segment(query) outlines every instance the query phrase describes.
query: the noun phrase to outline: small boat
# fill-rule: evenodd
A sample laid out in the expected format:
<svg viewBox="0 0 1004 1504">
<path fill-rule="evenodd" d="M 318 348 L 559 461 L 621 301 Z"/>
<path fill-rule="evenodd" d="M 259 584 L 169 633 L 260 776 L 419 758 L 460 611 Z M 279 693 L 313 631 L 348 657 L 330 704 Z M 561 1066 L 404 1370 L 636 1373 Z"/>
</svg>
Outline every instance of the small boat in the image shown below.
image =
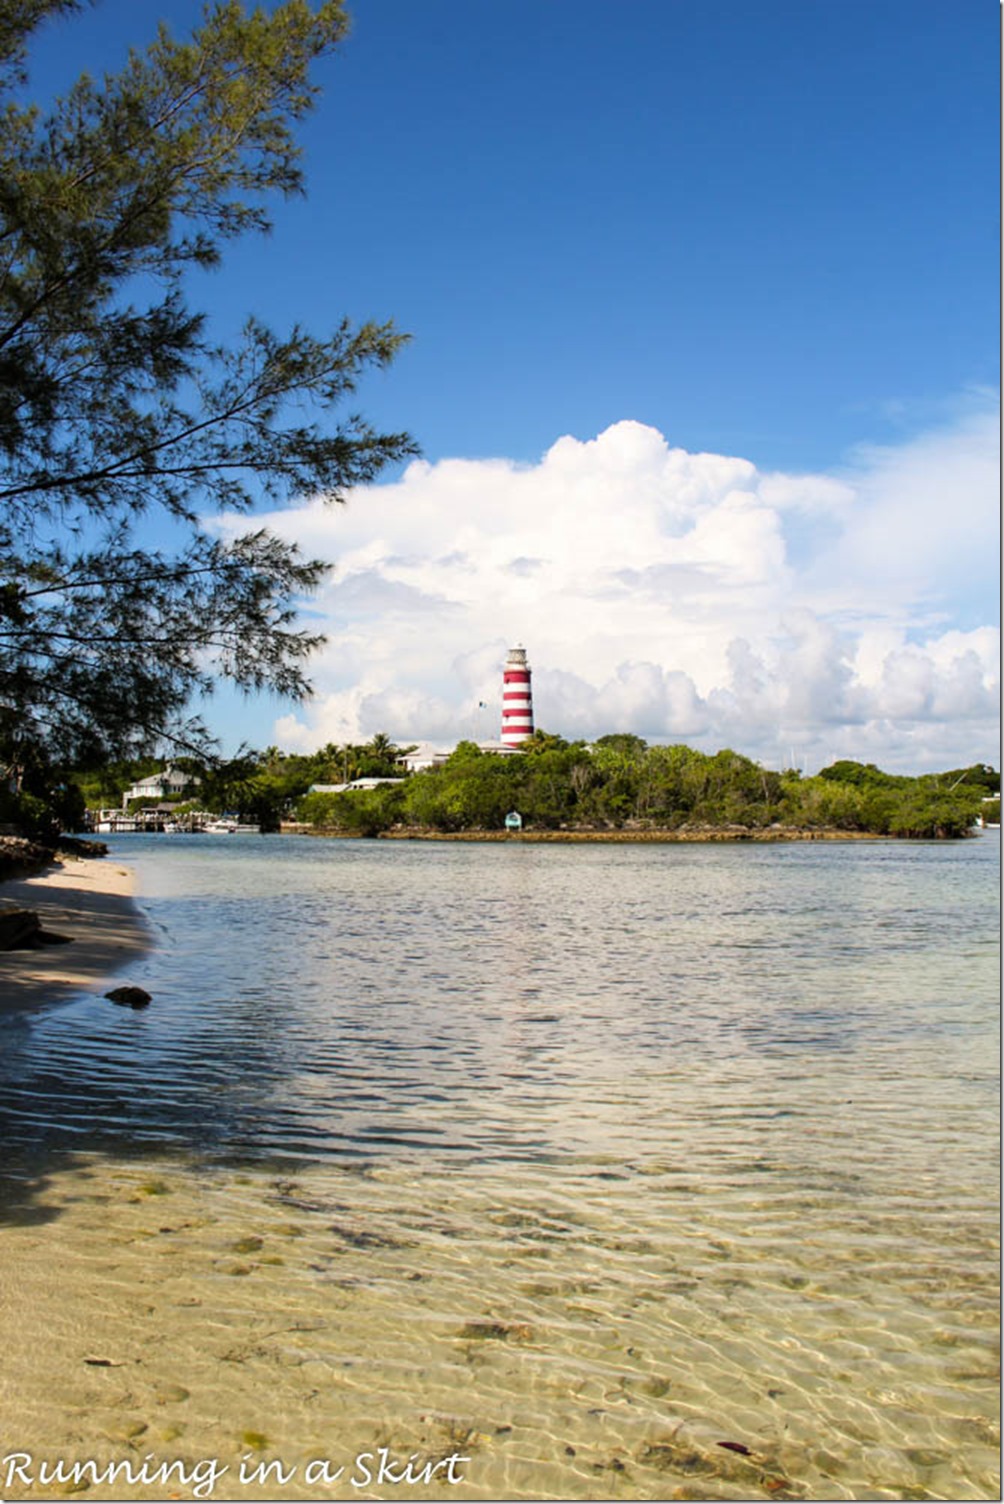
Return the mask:
<svg viewBox="0 0 1004 1504">
<path fill-rule="evenodd" d="M 260 825 L 243 822 L 223 818 L 207 822 L 202 828 L 205 833 L 221 834 L 250 833 L 260 833 Z"/>
</svg>

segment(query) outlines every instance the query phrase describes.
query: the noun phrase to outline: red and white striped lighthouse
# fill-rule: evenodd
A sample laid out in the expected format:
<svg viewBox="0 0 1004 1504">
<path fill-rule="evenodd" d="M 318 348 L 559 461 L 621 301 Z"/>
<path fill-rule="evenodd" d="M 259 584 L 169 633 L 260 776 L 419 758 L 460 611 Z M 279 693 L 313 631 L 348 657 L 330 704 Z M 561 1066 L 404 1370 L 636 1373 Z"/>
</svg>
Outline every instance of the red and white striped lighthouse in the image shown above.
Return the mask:
<svg viewBox="0 0 1004 1504">
<path fill-rule="evenodd" d="M 503 682 L 503 704 L 501 730 L 501 741 L 510 746 L 518 746 L 532 734 L 534 729 L 532 705 L 531 671 L 527 661 L 526 650 L 520 645 L 509 651 L 504 667 Z"/>
</svg>

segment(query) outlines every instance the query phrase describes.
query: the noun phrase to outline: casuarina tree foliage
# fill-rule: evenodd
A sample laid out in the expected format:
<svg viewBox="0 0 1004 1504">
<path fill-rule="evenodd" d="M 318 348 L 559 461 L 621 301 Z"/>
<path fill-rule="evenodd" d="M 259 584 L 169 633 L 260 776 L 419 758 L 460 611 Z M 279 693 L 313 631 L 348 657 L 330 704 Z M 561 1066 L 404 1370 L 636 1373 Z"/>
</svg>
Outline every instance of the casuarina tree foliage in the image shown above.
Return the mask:
<svg viewBox="0 0 1004 1504">
<path fill-rule="evenodd" d="M 46 112 L 28 105 L 30 45 L 41 25 L 70 25 L 77 0 L 0 0 L 0 419 L 0 763 L 17 778 L 40 762 L 83 765 L 144 750 L 167 732 L 183 747 L 203 744 L 206 734 L 184 707 L 221 677 L 249 690 L 269 688 L 295 698 L 306 693 L 305 660 L 319 640 L 294 626 L 295 599 L 318 584 L 325 567 L 259 527 L 213 532 L 199 519 L 318 493 L 334 500 L 415 449 L 406 433 L 376 433 L 361 416 L 340 413 L 364 370 L 389 363 L 404 338 L 389 324 L 341 325 L 322 335 L 297 327 L 280 336 L 251 318 L 234 344 L 215 344 L 191 296 L 212 294 L 196 273 L 218 265 L 230 241 L 268 228 L 268 201 L 303 189 L 294 130 L 316 96 L 310 67 L 337 46 L 347 27 L 340 3 L 293 0 L 250 14 L 235 0 L 210 6 L 191 40 L 174 40 L 163 26 L 146 52 L 132 52 L 122 72 L 97 82 L 84 77 Z"/>
</svg>

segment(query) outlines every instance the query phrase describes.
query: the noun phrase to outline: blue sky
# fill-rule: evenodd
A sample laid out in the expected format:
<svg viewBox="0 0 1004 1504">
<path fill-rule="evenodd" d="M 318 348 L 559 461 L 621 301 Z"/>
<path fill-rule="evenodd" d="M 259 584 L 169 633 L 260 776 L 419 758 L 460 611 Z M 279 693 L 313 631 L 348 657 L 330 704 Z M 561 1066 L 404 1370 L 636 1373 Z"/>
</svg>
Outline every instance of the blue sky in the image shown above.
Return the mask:
<svg viewBox="0 0 1004 1504">
<path fill-rule="evenodd" d="M 768 762 L 858 756 L 909 769 L 996 758 L 998 6 L 990 0 L 761 0 L 624 0 L 616 7 L 589 0 L 356 0 L 351 39 L 317 74 L 325 93 L 304 132 L 308 198 L 276 207 L 275 233 L 233 249 L 223 269 L 192 289 L 226 331 L 252 310 L 274 325 L 391 317 L 414 338 L 393 368 L 366 382 L 359 403 L 377 424 L 415 433 L 424 462 L 333 515 L 307 505 L 272 523 L 341 563 L 312 609 L 332 638 L 317 666 L 318 698 L 305 710 L 220 695 L 209 714 L 226 742 L 308 744 L 378 731 L 447 744 L 468 732 L 479 700 L 498 700 L 498 668 L 508 641 L 525 640 L 534 666 L 538 722 L 569 735 L 631 728 L 653 739 L 736 745 Z M 183 32 L 200 13 L 188 0 L 105 0 L 83 19 L 50 27 L 36 53 L 38 82 L 58 88 L 80 67 L 115 69 L 128 42 L 144 43 L 159 15 Z"/>
</svg>

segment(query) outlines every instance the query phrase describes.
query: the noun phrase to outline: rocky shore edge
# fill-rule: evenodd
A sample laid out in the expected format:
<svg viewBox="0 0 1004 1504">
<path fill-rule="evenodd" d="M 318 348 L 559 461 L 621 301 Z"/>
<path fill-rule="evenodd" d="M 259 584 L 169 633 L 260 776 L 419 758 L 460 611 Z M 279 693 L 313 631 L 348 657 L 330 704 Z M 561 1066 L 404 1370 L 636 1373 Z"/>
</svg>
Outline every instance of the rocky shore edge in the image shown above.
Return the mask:
<svg viewBox="0 0 1004 1504">
<path fill-rule="evenodd" d="M 448 832 L 419 827 L 398 827 L 378 832 L 373 838 L 381 840 L 407 840 L 530 843 L 763 843 L 825 841 L 875 841 L 898 839 L 881 833 L 835 829 L 777 826 L 754 828 L 737 825 L 720 826 L 695 825 L 676 828 L 564 829 L 514 831 L 477 829 Z M 323 838 L 361 838 L 366 832 L 285 822 L 281 828 L 281 833 L 308 835 Z"/>
<path fill-rule="evenodd" d="M 14 834 L 0 833 L 0 882 L 12 879 L 29 877 L 43 871 L 56 861 L 104 857 L 108 852 L 107 846 L 102 842 L 62 835 L 55 844 L 42 843 Z"/>
</svg>

